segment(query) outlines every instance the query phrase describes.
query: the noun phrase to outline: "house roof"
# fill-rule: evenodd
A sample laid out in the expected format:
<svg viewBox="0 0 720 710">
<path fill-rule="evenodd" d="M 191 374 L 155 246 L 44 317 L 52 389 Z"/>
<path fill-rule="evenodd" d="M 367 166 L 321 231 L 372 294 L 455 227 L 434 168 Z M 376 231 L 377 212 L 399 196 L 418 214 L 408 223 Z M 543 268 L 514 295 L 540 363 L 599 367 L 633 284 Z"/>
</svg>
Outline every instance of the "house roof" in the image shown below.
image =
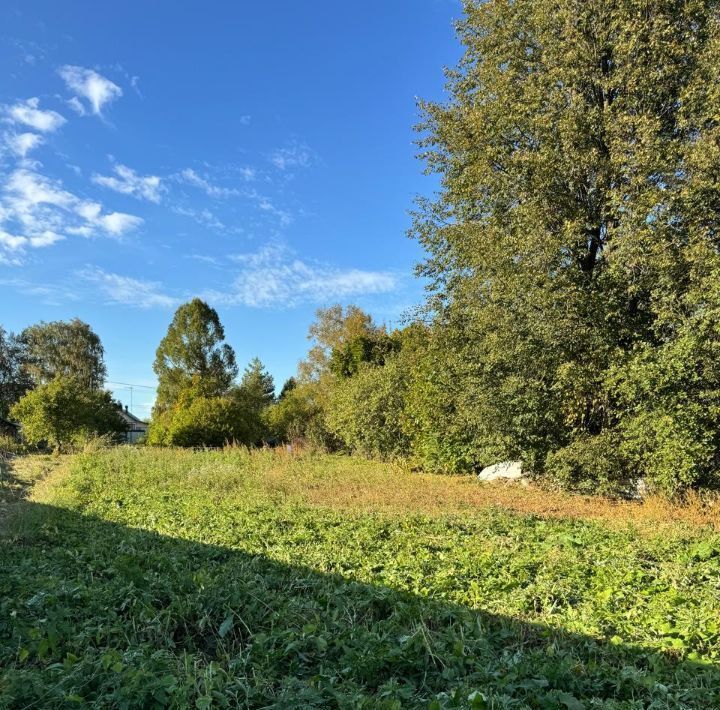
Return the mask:
<svg viewBox="0 0 720 710">
<path fill-rule="evenodd" d="M 134 423 L 141 424 L 147 426 L 147 422 L 138 418 L 127 409 L 121 409 L 120 412 L 121 414 L 129 423 L 134 424 Z"/>
</svg>

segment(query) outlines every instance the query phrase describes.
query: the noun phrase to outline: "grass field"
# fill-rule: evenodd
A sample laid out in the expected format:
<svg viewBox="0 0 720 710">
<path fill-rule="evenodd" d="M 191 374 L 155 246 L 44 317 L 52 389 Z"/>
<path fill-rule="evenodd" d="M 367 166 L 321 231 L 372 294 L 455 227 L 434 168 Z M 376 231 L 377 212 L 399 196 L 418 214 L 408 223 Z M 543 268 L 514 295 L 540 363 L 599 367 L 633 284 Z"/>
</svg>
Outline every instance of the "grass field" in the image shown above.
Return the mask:
<svg viewBox="0 0 720 710">
<path fill-rule="evenodd" d="M 15 459 L 3 474 L 0 534 L 0 707 L 290 707 L 655 708 L 720 707 L 720 516 L 712 500 L 679 507 L 657 501 L 622 505 L 529 489 L 480 485 L 473 480 L 419 475 L 398 467 L 348 458 L 234 450 L 200 453 L 124 448 L 67 458 L 33 457 Z"/>
</svg>

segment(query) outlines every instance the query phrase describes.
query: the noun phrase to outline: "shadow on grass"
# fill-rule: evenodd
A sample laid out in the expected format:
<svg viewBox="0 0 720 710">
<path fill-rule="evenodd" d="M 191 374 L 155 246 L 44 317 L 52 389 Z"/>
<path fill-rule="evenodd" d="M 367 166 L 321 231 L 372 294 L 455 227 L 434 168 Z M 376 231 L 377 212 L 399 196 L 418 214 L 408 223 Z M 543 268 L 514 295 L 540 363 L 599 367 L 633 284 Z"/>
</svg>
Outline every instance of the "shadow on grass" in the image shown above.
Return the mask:
<svg viewBox="0 0 720 710">
<path fill-rule="evenodd" d="M 720 671 L 713 667 L 674 661 L 669 657 L 381 587 L 359 583 L 231 549 L 171 538 L 87 517 L 64 509 L 24 502 L 15 503 L 15 533 L 0 542 L 0 708 L 97 706 L 102 707 L 534 707 L 720 707 Z"/>
</svg>

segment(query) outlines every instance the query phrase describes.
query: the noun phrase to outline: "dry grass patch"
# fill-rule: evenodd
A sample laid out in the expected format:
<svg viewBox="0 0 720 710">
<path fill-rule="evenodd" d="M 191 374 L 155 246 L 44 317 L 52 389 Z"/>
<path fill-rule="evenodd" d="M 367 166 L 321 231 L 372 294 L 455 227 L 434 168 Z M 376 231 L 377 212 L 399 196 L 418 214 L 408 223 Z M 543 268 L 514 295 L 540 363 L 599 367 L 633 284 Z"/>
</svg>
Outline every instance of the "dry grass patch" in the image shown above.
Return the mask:
<svg viewBox="0 0 720 710">
<path fill-rule="evenodd" d="M 659 496 L 651 496 L 642 501 L 630 501 L 545 490 L 535 485 L 526 486 L 509 483 L 481 483 L 473 476 L 450 476 L 412 472 L 407 466 L 339 457 L 304 455 L 293 459 L 284 454 L 277 454 L 275 463 L 261 475 L 261 483 L 267 490 L 287 496 L 296 496 L 310 504 L 338 508 L 405 514 L 414 512 L 432 515 L 471 513 L 486 508 L 495 508 L 546 518 L 590 519 L 621 526 L 632 524 L 652 530 L 662 527 L 684 524 L 720 530 L 720 496 L 715 493 L 691 493 L 682 501 L 671 501 Z"/>
</svg>

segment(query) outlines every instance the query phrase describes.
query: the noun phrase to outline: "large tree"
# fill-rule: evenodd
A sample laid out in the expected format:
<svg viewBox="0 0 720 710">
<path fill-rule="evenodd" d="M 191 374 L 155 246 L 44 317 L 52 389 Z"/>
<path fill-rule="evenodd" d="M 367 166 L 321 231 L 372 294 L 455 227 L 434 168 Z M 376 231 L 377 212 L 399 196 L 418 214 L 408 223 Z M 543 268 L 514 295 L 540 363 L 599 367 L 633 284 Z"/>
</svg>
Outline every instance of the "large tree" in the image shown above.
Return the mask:
<svg viewBox="0 0 720 710">
<path fill-rule="evenodd" d="M 157 349 L 153 369 L 158 378 L 158 388 L 155 409 L 160 413 L 170 408 L 184 390 L 193 389 L 202 397 L 221 396 L 228 392 L 238 372 L 234 352 L 230 345 L 224 342 L 225 334 L 217 312 L 200 298 L 194 298 L 191 302 L 181 305 L 177 310 L 165 336 Z"/>
<path fill-rule="evenodd" d="M 76 318 L 70 321 L 43 322 L 26 328 L 21 334 L 20 338 L 25 347 L 24 366 L 26 372 L 37 385 L 45 384 L 58 377 L 73 378 L 85 387 L 92 389 L 102 389 L 106 375 L 103 347 L 99 337 L 88 324 Z"/>
<path fill-rule="evenodd" d="M 466 51 L 458 68 L 449 74 L 449 102 L 425 105 L 423 151 L 429 170 L 439 173 L 443 185 L 437 200 L 421 203 L 414 232 L 430 255 L 419 271 L 430 279 L 438 345 L 443 351 L 422 377 L 473 442 L 463 459 L 470 467 L 489 463 L 498 456 L 522 456 L 538 474 L 555 467 L 571 478 L 615 466 L 630 475 L 672 470 L 677 461 L 685 467 L 683 484 L 695 483 L 720 463 L 717 418 L 719 386 L 717 351 L 707 345 L 720 335 L 717 282 L 720 235 L 718 43 L 718 2 L 710 0 L 495 0 L 466 2 L 466 16 L 457 28 Z M 672 386 L 672 373 L 682 360 L 680 338 L 693 365 L 684 369 L 681 388 Z M 690 342 L 700 323 L 706 329 L 703 341 Z M 661 433 L 646 428 L 651 421 L 663 421 Z"/>
<path fill-rule="evenodd" d="M 33 383 L 29 376 L 24 370 L 25 350 L 23 343 L 19 338 L 6 331 L 0 325 L 0 417 L 7 418 L 10 407 L 32 387 Z"/>
</svg>

